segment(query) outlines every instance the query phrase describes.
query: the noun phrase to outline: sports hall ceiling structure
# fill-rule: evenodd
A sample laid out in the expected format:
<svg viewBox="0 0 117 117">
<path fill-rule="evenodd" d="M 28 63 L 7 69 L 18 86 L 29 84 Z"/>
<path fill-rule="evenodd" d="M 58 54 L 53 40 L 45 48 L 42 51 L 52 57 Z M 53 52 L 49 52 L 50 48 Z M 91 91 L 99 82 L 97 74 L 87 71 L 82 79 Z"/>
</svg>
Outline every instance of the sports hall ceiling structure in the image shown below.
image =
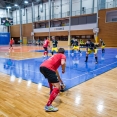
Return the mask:
<svg viewBox="0 0 117 117">
<path fill-rule="evenodd" d="M 12 11 L 13 10 L 14 10 L 18 7 L 14 6 L 16 4 L 22 8 L 24 8 L 30 6 L 31 6 L 32 1 L 34 4 L 40 4 L 41 2 L 41 4 L 48 1 L 49 0 L 0 0 L 0 9 L 6 9 L 6 7 L 10 6 Z M 29 1 L 28 2 L 26 5 L 25 1 Z"/>
</svg>

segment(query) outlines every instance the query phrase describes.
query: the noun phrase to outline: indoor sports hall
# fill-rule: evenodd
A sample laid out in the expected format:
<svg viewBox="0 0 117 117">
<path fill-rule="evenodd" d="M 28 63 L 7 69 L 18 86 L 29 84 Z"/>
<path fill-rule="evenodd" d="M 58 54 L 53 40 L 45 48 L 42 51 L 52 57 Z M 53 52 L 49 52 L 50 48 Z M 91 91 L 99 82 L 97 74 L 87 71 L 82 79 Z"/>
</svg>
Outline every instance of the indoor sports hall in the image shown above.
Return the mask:
<svg viewBox="0 0 117 117">
<path fill-rule="evenodd" d="M 117 117 L 117 0 L 0 0 L 0 117 Z M 47 71 L 42 72 L 40 69 L 42 64 L 52 60 L 50 66 L 56 67 L 56 62 L 54 61 L 60 60 L 60 65 L 58 69 L 58 74 L 47 66 L 49 75 L 46 78 Z M 53 71 L 55 74 L 54 81 L 57 77 L 58 82 L 51 82 L 49 78 L 53 76 Z M 62 62 L 65 58 L 64 68 Z M 58 51 L 64 48 L 64 52 Z M 45 43 L 48 42 L 45 50 Z M 59 58 L 54 59 L 55 55 Z M 50 84 L 53 85 L 51 90 Z M 61 59 L 59 55 L 62 55 Z"/>
</svg>

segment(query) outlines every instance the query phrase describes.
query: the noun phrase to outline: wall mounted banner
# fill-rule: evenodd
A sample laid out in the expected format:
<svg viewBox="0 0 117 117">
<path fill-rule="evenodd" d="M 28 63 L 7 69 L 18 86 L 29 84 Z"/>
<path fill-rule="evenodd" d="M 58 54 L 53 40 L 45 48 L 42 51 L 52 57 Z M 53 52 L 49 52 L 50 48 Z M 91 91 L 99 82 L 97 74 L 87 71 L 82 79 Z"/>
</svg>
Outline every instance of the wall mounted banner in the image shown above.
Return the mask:
<svg viewBox="0 0 117 117">
<path fill-rule="evenodd" d="M 54 28 L 54 30 L 64 30 L 64 27 L 60 27 L 58 28 Z"/>
<path fill-rule="evenodd" d="M 10 33 L 6 33 L 2 32 L 4 33 L 0 32 L 0 45 L 8 45 L 10 40 Z"/>
<path fill-rule="evenodd" d="M 14 25 L 13 24 L 13 18 L 3 17 L 5 18 L 1 18 L 1 25 L 8 26 Z"/>
</svg>

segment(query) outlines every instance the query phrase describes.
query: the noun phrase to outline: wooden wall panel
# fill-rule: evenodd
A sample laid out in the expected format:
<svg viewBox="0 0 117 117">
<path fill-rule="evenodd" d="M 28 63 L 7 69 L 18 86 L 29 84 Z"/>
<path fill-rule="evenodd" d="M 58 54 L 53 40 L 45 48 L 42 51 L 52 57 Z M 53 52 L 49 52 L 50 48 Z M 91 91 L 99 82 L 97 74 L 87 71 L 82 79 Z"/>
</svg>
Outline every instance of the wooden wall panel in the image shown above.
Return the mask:
<svg viewBox="0 0 117 117">
<path fill-rule="evenodd" d="M 109 9 L 101 10 L 99 12 L 99 38 L 102 38 L 104 41 L 106 45 L 106 46 L 113 47 L 117 47 L 117 22 L 106 23 L 105 20 L 106 22 L 106 11 L 108 11 L 117 10 L 117 8 L 111 8 L 113 9 Z"/>
<path fill-rule="evenodd" d="M 68 31 L 60 31 L 56 32 L 51 32 L 50 35 L 53 36 L 68 36 Z"/>
<path fill-rule="evenodd" d="M 11 37 L 20 37 L 20 26 L 18 25 L 14 25 L 10 27 Z"/>
<path fill-rule="evenodd" d="M 73 30 L 75 31 L 71 31 L 71 35 L 93 35 L 93 30 Z M 60 31 L 56 32 L 52 32 L 51 31 L 50 36 L 68 36 L 68 31 Z M 35 36 L 48 36 L 50 34 L 46 32 L 44 33 L 35 33 Z"/>
<path fill-rule="evenodd" d="M 93 35 L 93 33 L 94 35 L 93 30 L 73 30 L 75 31 L 71 31 L 71 35 Z"/>
<path fill-rule="evenodd" d="M 41 33 L 35 33 L 34 36 L 37 37 L 48 36 L 50 34 L 47 32 L 43 32 Z"/>
<path fill-rule="evenodd" d="M 31 37 L 31 32 L 33 31 L 32 27 L 32 23 L 27 23 L 29 24 L 24 24 L 22 25 L 23 31 L 23 37 Z"/>
<path fill-rule="evenodd" d="M 51 31 L 50 36 L 68 36 L 68 31 L 61 31 L 57 32 L 52 32 Z M 34 37 L 41 36 L 39 37 L 44 36 L 49 36 L 49 32 L 45 32 L 41 33 L 37 33 L 33 34 L 36 36 Z"/>
<path fill-rule="evenodd" d="M 32 27 L 32 23 L 28 23 L 30 24 L 23 24 L 22 27 L 22 33 L 23 37 L 31 37 Z M 20 25 L 13 25 L 13 27 L 12 25 L 10 29 L 12 30 L 10 30 L 11 32 L 11 37 L 20 37 Z"/>
</svg>

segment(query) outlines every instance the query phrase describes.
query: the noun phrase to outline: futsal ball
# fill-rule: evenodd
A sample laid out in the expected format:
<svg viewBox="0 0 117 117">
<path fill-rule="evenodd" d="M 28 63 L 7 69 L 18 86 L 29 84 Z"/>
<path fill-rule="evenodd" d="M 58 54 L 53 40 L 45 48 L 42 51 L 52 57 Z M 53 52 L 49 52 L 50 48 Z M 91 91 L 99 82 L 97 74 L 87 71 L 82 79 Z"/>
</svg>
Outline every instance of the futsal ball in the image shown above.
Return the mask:
<svg viewBox="0 0 117 117">
<path fill-rule="evenodd" d="M 61 84 L 61 92 L 64 92 L 66 87 L 65 84 Z"/>
</svg>

